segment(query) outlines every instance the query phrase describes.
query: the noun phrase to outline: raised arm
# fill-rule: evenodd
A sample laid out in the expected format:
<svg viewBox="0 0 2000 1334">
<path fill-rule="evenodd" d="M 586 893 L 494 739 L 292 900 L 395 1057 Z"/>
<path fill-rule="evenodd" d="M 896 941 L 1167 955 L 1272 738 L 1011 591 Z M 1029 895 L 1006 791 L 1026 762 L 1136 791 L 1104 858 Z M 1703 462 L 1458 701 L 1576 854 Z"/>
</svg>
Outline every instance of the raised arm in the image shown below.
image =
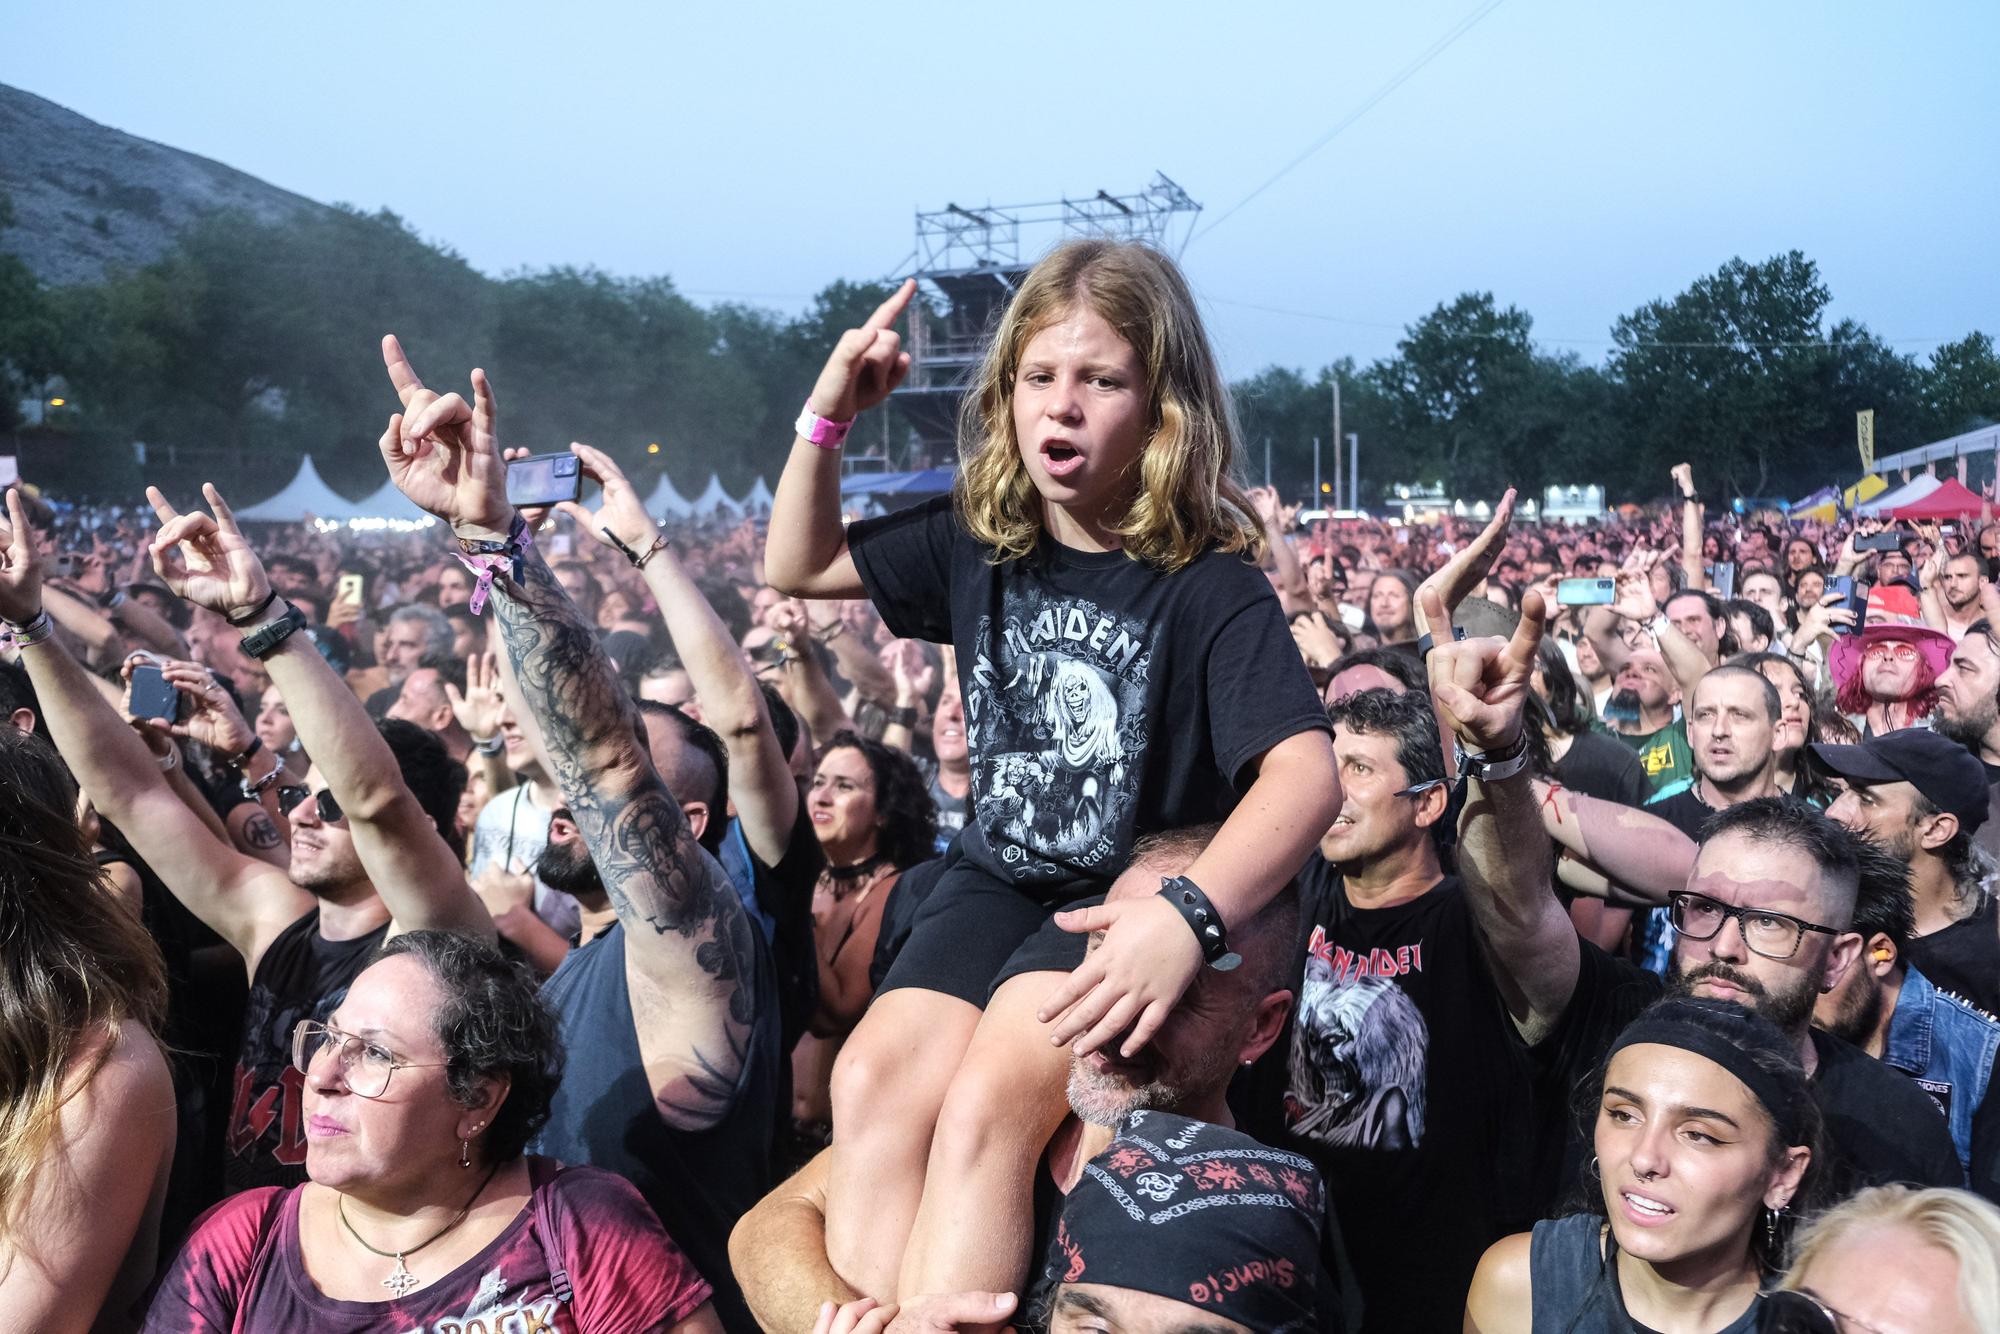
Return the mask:
<svg viewBox="0 0 2000 1334">
<path fill-rule="evenodd" d="M 672 543 L 664 538 L 636 491 L 610 457 L 587 445 L 571 444 L 585 474 L 600 483 L 604 498 L 595 514 L 572 502 L 559 506 L 584 529 L 625 553 L 639 568 L 701 706 L 702 721 L 722 737 L 729 759 L 729 793 L 750 849 L 767 867 L 779 864 L 789 844 L 800 806 L 798 790 L 773 728 L 761 693 L 742 651 L 684 567 Z"/>
<path fill-rule="evenodd" d="M 840 455 L 838 447 L 823 447 L 802 436 L 796 436 L 773 501 L 764 557 L 766 576 L 772 586 L 793 597 L 846 598 L 863 596 L 865 592 L 849 551 L 840 517 Z M 843 333 L 812 391 L 806 406 L 814 415 L 834 423 L 851 423 L 860 412 L 881 403 L 905 377 L 911 362 L 892 327 L 915 293 L 915 279 L 904 282 L 859 328 Z"/>
<path fill-rule="evenodd" d="M 1314 609 L 1304 570 L 1284 530 L 1283 517 L 1285 509 L 1274 487 L 1252 487 L 1247 493 L 1265 533 L 1267 548 L 1271 553 L 1277 578 L 1276 590 L 1287 617 Z"/>
<path fill-rule="evenodd" d="M 1553 858 L 1526 768 L 1492 781 L 1472 776 L 1460 825 L 1459 871 L 1492 973 L 1517 1029 L 1530 1044 L 1546 1034 L 1565 1009 L 1574 990 L 1579 962 L 1578 935 L 1553 890 Z M 1525 744 L 1524 709 L 1547 611 L 1538 593 L 1531 591 L 1524 600 L 1521 619 L 1511 640 L 1492 638 L 1437 644 L 1427 662 L 1434 703 L 1467 750 L 1491 756 L 1514 756 Z M 1428 590 L 1434 616 L 1443 613 Z"/>
<path fill-rule="evenodd" d="M 1670 823 L 1641 809 L 1591 797 L 1543 781 L 1535 784 L 1543 829 L 1569 855 L 1649 902 L 1662 905 L 1670 893 L 1685 886 L 1696 852 L 1696 844 Z"/>
<path fill-rule="evenodd" d="M 541 735 L 559 787 L 627 936 L 626 949 L 640 1048 L 655 1101 L 667 1122 L 685 1129 L 709 1129 L 733 1107 L 755 1018 L 751 981 L 756 962 L 754 927 L 718 865 L 698 844 L 678 803 L 659 777 L 642 742 L 638 712 L 595 636 L 539 555 L 530 548 L 513 562 L 518 574 L 496 573 L 491 596 L 503 645 Z M 448 522 L 464 543 L 504 543 L 526 537 L 504 495 L 504 465 L 495 435 L 493 397 L 483 371 L 473 371 L 474 404 L 425 390 L 392 337 L 383 350 L 408 415 L 393 417 L 381 443 L 393 480 L 414 503 Z"/>
<path fill-rule="evenodd" d="M 95 681 L 53 635 L 22 645 L 21 658 L 36 690 L 48 733 L 100 814 L 118 827 L 141 857 L 186 906 L 241 953 L 252 968 L 271 939 L 314 905 L 311 895 L 291 884 L 283 872 L 231 848 L 170 788 L 157 757 L 100 692 Z M 18 626 L 33 626 L 42 611 L 39 561 L 17 492 L 8 490 L 9 525 L 0 525 L 0 616 Z"/>
<path fill-rule="evenodd" d="M 1672 477 L 1681 505 L 1681 560 L 1687 589 L 1701 590 L 1709 587 L 1703 555 L 1703 509 L 1693 487 L 1691 464 L 1683 462 L 1672 469 Z"/>
<path fill-rule="evenodd" d="M 347 818 L 357 856 L 393 919 L 392 933 L 417 929 L 451 930 L 492 938 L 492 922 L 465 879 L 457 856 L 403 779 L 395 755 L 361 703 L 305 635 L 292 634 L 263 660 L 289 711 L 299 739 Z M 181 597 L 217 612 L 249 634 L 280 621 L 290 605 L 275 597 L 260 560 L 246 542 L 227 503 L 212 484 L 203 489 L 214 513 L 179 514 L 155 487 L 147 493 L 162 526 L 151 547 L 156 573 Z"/>
<path fill-rule="evenodd" d="M 1496 507 L 1492 518 L 1480 534 L 1420 583 L 1413 619 L 1420 636 L 1425 633 L 1436 634 L 1440 624 L 1448 626 L 1457 608 L 1486 577 L 1504 546 L 1514 512 L 1517 491 L 1509 487 Z M 1427 601 L 1422 595 L 1426 588 L 1436 593 L 1439 605 L 1436 619 L 1424 610 Z M 1448 629 L 1442 638 L 1450 638 Z"/>
</svg>

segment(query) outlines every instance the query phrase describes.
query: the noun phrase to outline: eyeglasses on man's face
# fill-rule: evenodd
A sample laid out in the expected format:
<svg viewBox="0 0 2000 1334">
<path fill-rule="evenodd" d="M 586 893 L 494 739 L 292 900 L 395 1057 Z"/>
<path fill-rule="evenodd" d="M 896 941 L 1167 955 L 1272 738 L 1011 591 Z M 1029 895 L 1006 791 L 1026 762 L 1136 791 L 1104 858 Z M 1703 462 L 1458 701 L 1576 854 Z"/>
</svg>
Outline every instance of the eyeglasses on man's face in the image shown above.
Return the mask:
<svg viewBox="0 0 2000 1334">
<path fill-rule="evenodd" d="M 1794 956 L 1807 931 L 1839 935 L 1837 929 L 1781 913 L 1758 909 L 1732 906 L 1693 891 L 1680 891 L 1669 896 L 1670 921 L 1678 933 L 1696 941 L 1712 940 L 1730 918 L 1736 919 L 1747 947 L 1758 955 L 1776 960 L 1786 960 Z"/>
<path fill-rule="evenodd" d="M 378 1044 L 315 1021 L 303 1020 L 296 1025 L 292 1038 L 292 1058 L 294 1066 L 302 1073 L 310 1074 L 313 1061 L 324 1055 L 332 1055 L 339 1062 L 343 1083 L 350 1092 L 367 1099 L 380 1098 L 386 1092 L 392 1075 L 398 1069 L 439 1067 L 447 1062 L 411 1062 Z"/>
</svg>

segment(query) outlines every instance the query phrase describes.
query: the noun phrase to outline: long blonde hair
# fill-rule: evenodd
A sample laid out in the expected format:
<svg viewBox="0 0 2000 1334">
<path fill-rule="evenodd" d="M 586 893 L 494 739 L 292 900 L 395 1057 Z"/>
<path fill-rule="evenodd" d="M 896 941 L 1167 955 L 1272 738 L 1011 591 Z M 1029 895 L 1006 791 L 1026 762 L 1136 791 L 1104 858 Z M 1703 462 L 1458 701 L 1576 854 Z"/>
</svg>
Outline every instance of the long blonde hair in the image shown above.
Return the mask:
<svg viewBox="0 0 2000 1334">
<path fill-rule="evenodd" d="M 110 1055 L 123 1024 L 138 1024 L 157 1034 L 164 1016 L 167 992 L 164 962 L 151 936 L 111 894 L 74 817 L 74 785 L 51 746 L 38 736 L 0 725 L 0 1243 L 14 1241 L 21 1207 L 58 1131 L 63 1105 L 86 1087 Z"/>
<path fill-rule="evenodd" d="M 1040 501 L 1021 455 L 1013 419 L 1013 397 L 1024 349 L 1034 335 L 1082 304 L 1095 312 L 1123 337 L 1145 363 L 1151 432 L 1139 461 L 1139 491 L 1114 529 L 1128 554 L 1170 572 L 1212 549 L 1261 558 L 1264 539 L 1240 480 L 1241 450 L 1231 402 L 1188 286 L 1174 262 L 1148 245 L 1082 238 L 1063 244 L 1036 264 L 1011 299 L 962 407 L 959 435 L 962 462 L 953 500 L 968 533 L 992 548 L 994 564 L 1033 552 L 1042 529 Z"/>
</svg>

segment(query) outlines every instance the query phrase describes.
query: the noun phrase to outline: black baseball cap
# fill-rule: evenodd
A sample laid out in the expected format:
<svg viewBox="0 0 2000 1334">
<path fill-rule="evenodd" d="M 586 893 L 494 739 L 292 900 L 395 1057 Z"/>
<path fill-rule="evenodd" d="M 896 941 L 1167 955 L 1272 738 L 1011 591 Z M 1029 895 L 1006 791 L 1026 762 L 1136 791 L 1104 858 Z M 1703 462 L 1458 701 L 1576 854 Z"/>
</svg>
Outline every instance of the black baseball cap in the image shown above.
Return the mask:
<svg viewBox="0 0 2000 1334">
<path fill-rule="evenodd" d="M 1909 781 L 1934 806 L 1957 817 L 1962 830 L 1972 832 L 1984 822 L 1988 812 L 1989 792 L 1984 765 L 1965 747 L 1926 728 L 1906 728 L 1880 735 L 1856 745 L 1813 744 L 1811 749 L 1835 774 L 1866 785 Z"/>
</svg>

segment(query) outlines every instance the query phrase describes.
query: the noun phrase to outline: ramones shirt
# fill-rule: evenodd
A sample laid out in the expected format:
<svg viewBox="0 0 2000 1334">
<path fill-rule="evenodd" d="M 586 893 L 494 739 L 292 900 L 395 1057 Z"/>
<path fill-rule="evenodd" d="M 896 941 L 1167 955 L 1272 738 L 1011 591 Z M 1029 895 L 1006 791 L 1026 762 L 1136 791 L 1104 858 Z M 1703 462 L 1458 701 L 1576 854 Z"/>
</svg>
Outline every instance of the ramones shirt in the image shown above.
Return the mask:
<svg viewBox="0 0 2000 1334">
<path fill-rule="evenodd" d="M 1123 869 L 1135 836 L 1221 819 L 1253 778 L 1247 766 L 1287 736 L 1329 726 L 1269 582 L 1252 562 L 1213 550 L 1170 574 L 1118 552 L 1082 552 L 1043 538 L 1033 554 L 999 564 L 959 526 L 948 497 L 850 527 L 849 545 L 862 582 L 894 635 L 955 644 L 973 769 L 972 808 L 961 842 L 966 857 L 1034 898 L 1061 902 L 1082 882 L 1100 887 Z"/>
<path fill-rule="evenodd" d="M 321 936 L 317 906 L 282 931 L 264 952 L 252 977 L 245 1013 L 224 1152 L 224 1183 L 229 1194 L 260 1186 L 295 1186 L 307 1180 L 303 1105 L 304 1075 L 291 1064 L 292 1032 L 300 1020 L 325 1021 L 386 937 L 388 923 L 352 940 L 332 941 Z"/>
<path fill-rule="evenodd" d="M 1448 876 L 1417 898 L 1388 908 L 1355 908 L 1334 865 L 1316 856 L 1299 878 L 1305 939 L 1295 1008 L 1287 1032 L 1255 1074 L 1257 1122 L 1245 1129 L 1313 1158 L 1328 1186 L 1332 1210 L 1363 1299 L 1365 1331 L 1459 1331 L 1464 1299 L 1479 1258 L 1492 1241 L 1533 1224 L 1542 1203 L 1531 1187 L 1526 1156 L 1519 1152 L 1533 1125 L 1531 1068 L 1483 955 L 1460 881 Z"/>
</svg>

